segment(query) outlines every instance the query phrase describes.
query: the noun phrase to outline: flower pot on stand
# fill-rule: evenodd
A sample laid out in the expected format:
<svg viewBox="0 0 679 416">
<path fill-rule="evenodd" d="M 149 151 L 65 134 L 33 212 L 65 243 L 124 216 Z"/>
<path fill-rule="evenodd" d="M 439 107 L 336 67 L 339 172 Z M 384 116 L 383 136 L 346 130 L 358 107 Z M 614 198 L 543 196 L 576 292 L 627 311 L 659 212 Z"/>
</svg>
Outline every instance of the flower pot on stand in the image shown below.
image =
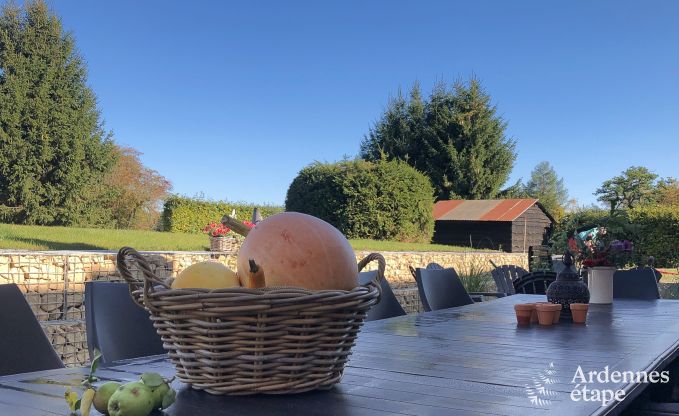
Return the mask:
<svg viewBox="0 0 679 416">
<path fill-rule="evenodd" d="M 596 304 L 611 304 L 613 301 L 613 276 L 616 270 L 616 267 L 592 267 L 588 269 L 588 286 L 590 294 L 590 298 L 589 303 Z"/>
<path fill-rule="evenodd" d="M 210 236 L 210 250 L 213 251 L 225 252 L 226 251 L 237 251 L 239 246 L 239 241 L 235 237 L 229 236 L 215 236 L 217 237 Z"/>
</svg>

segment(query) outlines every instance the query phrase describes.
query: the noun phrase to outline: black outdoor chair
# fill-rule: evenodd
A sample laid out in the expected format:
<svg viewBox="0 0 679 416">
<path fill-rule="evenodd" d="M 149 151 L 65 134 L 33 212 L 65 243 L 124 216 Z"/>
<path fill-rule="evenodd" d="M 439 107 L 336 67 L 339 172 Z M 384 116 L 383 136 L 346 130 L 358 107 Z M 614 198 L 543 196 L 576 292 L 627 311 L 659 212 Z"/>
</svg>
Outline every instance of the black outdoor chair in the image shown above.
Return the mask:
<svg viewBox="0 0 679 416">
<path fill-rule="evenodd" d="M 380 284 L 381 288 L 381 295 L 380 302 L 372 307 L 367 314 L 366 321 L 370 321 L 384 319 L 399 316 L 406 315 L 405 311 L 396 298 L 386 278 L 383 278 Z M 375 276 L 377 271 L 359 272 L 359 284 L 365 284 L 371 281 Z"/>
<path fill-rule="evenodd" d="M 60 368 L 65 367 L 46 335 L 27 301 L 16 284 L 5 284 L 0 286 L 0 376 Z"/>
<path fill-rule="evenodd" d="M 643 269 L 621 270 L 615 272 L 613 283 L 613 294 L 614 298 L 622 298 L 648 300 L 656 299 L 660 298 L 656 277 L 652 269 Z"/>
<path fill-rule="evenodd" d="M 491 260 L 491 263 L 494 267 L 491 274 L 496 284 L 498 291 L 507 295 L 512 295 L 516 293 L 514 283 L 516 280 L 525 275 L 529 274 L 529 272 L 521 267 L 513 265 L 508 265 L 496 266 Z"/>
<path fill-rule="evenodd" d="M 524 275 L 515 280 L 513 283 L 515 294 L 532 294 L 545 295 L 549 285 L 556 280 L 556 273 L 552 272 L 533 272 Z"/>
<path fill-rule="evenodd" d="M 86 328 L 89 353 L 92 358 L 95 347 L 102 353 L 101 361 L 105 363 L 131 358 L 154 355 L 165 353 L 161 340 L 152 324 L 147 311 L 136 304 L 131 298 L 128 285 L 124 283 L 108 282 L 87 282 L 85 286 Z"/>
<path fill-rule="evenodd" d="M 484 296 L 496 297 L 497 298 L 506 296 L 504 292 L 467 292 L 475 303 L 477 302 L 481 302 L 484 300 Z M 428 270 L 442 270 L 445 268 L 438 263 L 432 262 L 427 265 L 426 268 Z M 411 273 L 415 279 L 417 279 L 415 269 L 410 266 Z M 451 268 L 457 277 L 461 280 L 457 274 L 454 268 Z"/>
<path fill-rule="evenodd" d="M 451 268 L 445 269 L 426 269 L 418 268 L 413 270 L 418 289 L 419 295 L 425 312 L 442 309 L 462 306 L 474 303 L 468 292 L 467 292 L 455 270 Z"/>
</svg>

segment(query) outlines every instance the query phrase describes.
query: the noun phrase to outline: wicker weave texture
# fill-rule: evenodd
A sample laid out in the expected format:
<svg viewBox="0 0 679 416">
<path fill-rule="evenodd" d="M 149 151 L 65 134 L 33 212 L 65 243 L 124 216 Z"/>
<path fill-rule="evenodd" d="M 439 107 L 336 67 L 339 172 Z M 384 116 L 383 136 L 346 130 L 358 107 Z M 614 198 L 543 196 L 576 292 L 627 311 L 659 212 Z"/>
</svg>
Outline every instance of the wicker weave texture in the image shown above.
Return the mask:
<svg viewBox="0 0 679 416">
<path fill-rule="evenodd" d="M 367 312 L 380 298 L 379 280 L 383 277 L 385 262 L 380 254 L 370 254 L 358 264 L 359 271 L 372 260 L 378 262 L 378 273 L 374 281 L 349 291 L 333 290 L 313 291 L 297 288 L 270 288 L 258 289 L 234 288 L 213 290 L 201 289 L 171 289 L 148 269 L 144 259 L 134 249 L 122 248 L 118 255 L 117 264 L 122 276 L 129 282 L 133 298 L 149 310 L 154 324 L 177 371 L 177 377 L 194 388 L 217 394 L 231 394 L 235 395 L 265 393 L 276 394 L 297 393 L 315 389 L 328 389 L 339 381 Z M 135 280 L 133 264 L 142 273 L 144 281 Z"/>
<path fill-rule="evenodd" d="M 210 251 L 230 251 L 235 252 L 239 250 L 241 242 L 237 238 L 229 236 L 224 237 L 210 237 Z"/>
</svg>

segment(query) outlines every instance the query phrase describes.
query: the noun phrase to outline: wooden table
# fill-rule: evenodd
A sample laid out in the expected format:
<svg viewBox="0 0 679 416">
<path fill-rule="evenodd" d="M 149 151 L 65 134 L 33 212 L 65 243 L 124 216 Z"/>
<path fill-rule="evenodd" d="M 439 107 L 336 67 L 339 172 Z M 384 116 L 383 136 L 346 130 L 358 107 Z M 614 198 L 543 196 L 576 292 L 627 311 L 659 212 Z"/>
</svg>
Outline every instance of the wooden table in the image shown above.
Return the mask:
<svg viewBox="0 0 679 416">
<path fill-rule="evenodd" d="M 647 385 L 628 383 L 595 383 L 587 386 L 593 389 L 623 389 L 628 397 L 623 402 L 613 402 L 604 407 L 598 402 L 573 401 L 570 397 L 575 385 L 570 383 L 579 364 L 585 371 L 609 369 L 635 371 L 661 369 L 676 356 L 679 348 L 679 301 L 646 301 L 616 300 L 613 306 L 592 305 L 587 326 L 564 323 L 551 327 L 516 327 L 512 304 L 543 300 L 544 296 L 517 295 L 459 308 L 372 322 L 365 325 L 341 383 L 331 390 L 288 396 L 255 396 L 239 397 L 215 396 L 175 383 L 178 393 L 177 402 L 165 412 L 170 415 L 370 415 L 522 415 L 582 415 L 617 414 Z M 77 386 L 87 369 L 72 368 L 0 377 L 0 415 L 64 415 L 68 413 L 63 394 L 68 385 Z M 128 381 L 137 379 L 141 372 L 155 371 L 169 377 L 175 372 L 162 355 L 132 360 L 98 370 L 98 375 L 104 380 Z"/>
</svg>

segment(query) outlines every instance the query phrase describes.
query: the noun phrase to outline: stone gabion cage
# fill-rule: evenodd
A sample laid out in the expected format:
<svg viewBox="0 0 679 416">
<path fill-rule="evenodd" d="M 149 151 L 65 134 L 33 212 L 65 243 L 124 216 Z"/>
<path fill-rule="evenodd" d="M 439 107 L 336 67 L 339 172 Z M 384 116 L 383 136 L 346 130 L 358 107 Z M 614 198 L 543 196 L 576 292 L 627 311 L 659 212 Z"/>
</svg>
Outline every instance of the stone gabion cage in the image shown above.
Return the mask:
<svg viewBox="0 0 679 416">
<path fill-rule="evenodd" d="M 107 251 L 32 251 L 0 250 L 0 284 L 15 283 L 23 293 L 50 340 L 67 366 L 82 366 L 89 362 L 86 334 L 84 296 L 84 287 L 86 281 L 122 281 L 115 268 L 116 253 Z M 423 267 L 432 261 L 464 271 L 465 265 L 474 262 L 484 265 L 490 271 L 490 259 L 497 264 L 515 264 L 527 268 L 527 258 L 525 254 L 473 252 L 469 253 L 415 252 L 383 252 L 387 266 L 385 275 L 400 303 L 408 313 L 415 313 L 422 310 L 418 293 L 408 267 Z M 175 276 L 188 266 L 200 261 L 217 260 L 236 271 L 236 252 L 204 252 L 142 252 L 156 275 L 162 277 Z M 357 261 L 366 256 L 368 252 L 356 251 Z M 373 269 L 370 264 L 366 270 Z"/>
<path fill-rule="evenodd" d="M 54 347 L 66 366 L 77 366 L 87 364 L 90 358 L 87 346 L 85 318 L 84 291 L 86 281 L 108 281 L 123 282 L 115 267 L 115 253 L 107 252 L 0 252 L 0 284 L 15 283 L 23 293 Z M 236 260 L 235 253 L 194 252 L 172 253 L 153 252 L 144 254 L 156 275 L 164 277 L 175 276 L 183 269 L 199 261 L 216 260 L 234 268 Z"/>
</svg>

